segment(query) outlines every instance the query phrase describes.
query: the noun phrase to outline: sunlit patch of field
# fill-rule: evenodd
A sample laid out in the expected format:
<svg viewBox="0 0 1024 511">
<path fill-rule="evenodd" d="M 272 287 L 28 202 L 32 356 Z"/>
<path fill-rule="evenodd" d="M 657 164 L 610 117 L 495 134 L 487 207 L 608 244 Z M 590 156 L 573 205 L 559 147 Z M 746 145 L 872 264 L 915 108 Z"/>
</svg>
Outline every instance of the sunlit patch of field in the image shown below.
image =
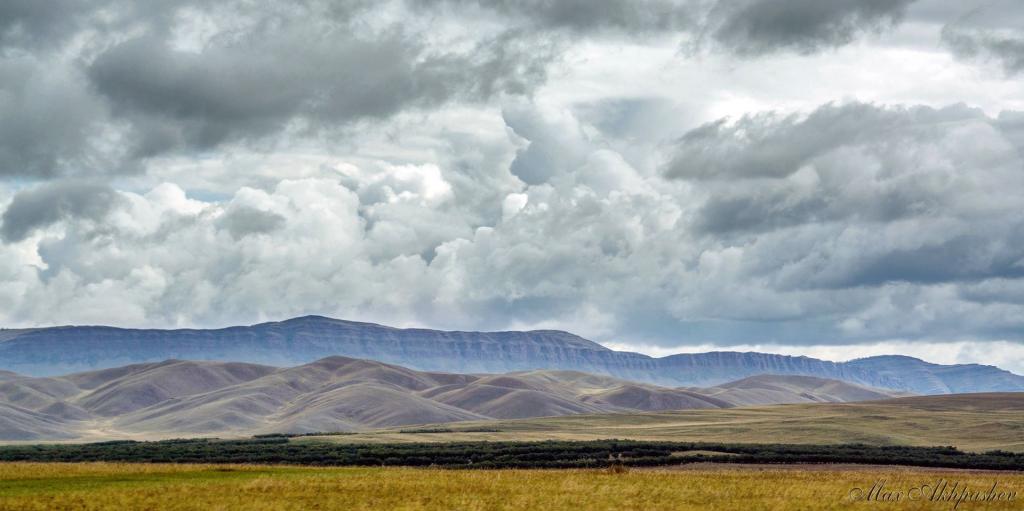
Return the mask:
<svg viewBox="0 0 1024 511">
<path fill-rule="evenodd" d="M 609 438 L 662 441 L 818 444 L 854 443 L 919 446 L 951 445 L 966 451 L 1006 450 L 1024 452 L 1024 393 L 1008 394 L 937 396 L 864 403 L 780 405 L 761 407 L 627 414 L 579 415 L 530 419 L 455 423 L 442 426 L 447 432 L 415 433 L 387 430 L 352 435 L 302 438 L 294 441 L 326 440 L 338 442 L 365 443 L 483 441 L 593 440 Z"/>
<path fill-rule="evenodd" d="M 988 490 L 996 481 L 1000 490 L 1024 492 L 1024 474 L 883 467 L 817 467 L 813 469 L 713 467 L 682 470 L 465 470 L 443 470 L 400 468 L 330 468 L 192 465 L 0 463 L 0 509 L 120 509 L 202 509 L 249 510 L 289 509 L 358 510 L 394 509 L 419 510 L 584 509 L 588 510 L 657 509 L 687 510 L 706 509 L 953 509 L 952 503 L 902 500 L 896 503 L 854 502 L 850 496 L 854 488 L 867 489 L 881 479 L 889 490 L 907 490 L 944 479 L 979 490 Z M 1021 509 L 1019 496 L 1010 502 L 960 504 L 959 509 Z"/>
</svg>

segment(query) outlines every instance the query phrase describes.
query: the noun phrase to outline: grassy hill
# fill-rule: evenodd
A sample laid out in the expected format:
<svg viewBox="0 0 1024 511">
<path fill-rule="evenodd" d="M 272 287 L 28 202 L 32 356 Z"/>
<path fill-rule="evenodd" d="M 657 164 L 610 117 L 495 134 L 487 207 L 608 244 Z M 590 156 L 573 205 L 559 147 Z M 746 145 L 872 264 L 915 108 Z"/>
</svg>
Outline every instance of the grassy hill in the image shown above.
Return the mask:
<svg viewBox="0 0 1024 511">
<path fill-rule="evenodd" d="M 290 369 L 241 363 L 172 360 L 55 377 L 34 378 L 0 374 L 0 441 L 28 441 L 146 439 L 206 436 L 245 436 L 264 433 L 349 432 L 424 424 L 585 414 L 630 413 L 649 411 L 732 407 L 737 405 L 849 401 L 887 398 L 900 393 L 833 380 L 800 376 L 761 375 L 710 389 L 664 387 L 574 371 L 531 371 L 500 374 L 462 374 L 425 372 L 379 362 L 341 357 L 331 357 Z"/>
</svg>

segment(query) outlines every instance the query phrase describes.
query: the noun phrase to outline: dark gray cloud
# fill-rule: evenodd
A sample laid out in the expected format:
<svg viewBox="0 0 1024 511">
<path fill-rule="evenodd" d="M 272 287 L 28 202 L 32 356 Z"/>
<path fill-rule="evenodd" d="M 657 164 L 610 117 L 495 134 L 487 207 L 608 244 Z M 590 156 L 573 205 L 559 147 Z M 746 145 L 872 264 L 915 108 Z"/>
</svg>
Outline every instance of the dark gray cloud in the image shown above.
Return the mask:
<svg viewBox="0 0 1024 511">
<path fill-rule="evenodd" d="M 972 59 L 983 58 L 995 60 L 1000 63 L 1006 73 L 1010 75 L 1016 74 L 1024 70 L 1024 30 L 1012 35 L 975 30 L 965 30 L 952 26 L 946 26 L 942 33 L 943 40 L 958 57 Z"/>
<path fill-rule="evenodd" d="M 701 209 L 697 222 L 697 227 L 701 232 L 721 234 L 765 230 L 772 230 L 808 222 L 827 221 L 823 214 L 828 212 L 827 198 L 819 195 L 803 196 L 783 187 L 772 187 L 772 189 L 745 190 L 741 192 L 728 193 L 712 196 Z"/>
<path fill-rule="evenodd" d="M 6 0 L 0 4 L 0 46 L 18 46 L 42 44 L 49 45 L 63 40 L 68 34 L 73 33 L 80 4 L 88 3 L 86 1 L 78 2 L 71 0 L 57 0 L 42 2 L 31 0 Z"/>
<path fill-rule="evenodd" d="M 309 128 L 342 125 L 368 118 L 383 119 L 407 108 L 433 107 L 456 97 L 466 101 L 481 101 L 501 93 L 526 93 L 543 80 L 546 52 L 523 48 L 510 34 L 484 41 L 467 53 L 435 53 L 424 47 L 418 38 L 391 31 L 374 38 L 360 39 L 334 24 L 322 26 L 295 19 L 286 24 L 252 31 L 242 39 L 211 43 L 200 53 L 173 50 L 164 40 L 148 36 L 130 40 L 99 55 L 89 68 L 89 77 L 98 91 L 109 101 L 116 116 L 130 120 L 136 139 L 135 156 L 144 157 L 179 148 L 208 149 L 227 141 L 257 137 L 284 130 L 293 121 Z"/>
<path fill-rule="evenodd" d="M 771 231 L 806 224 L 837 222 L 852 219 L 865 222 L 890 222 L 922 215 L 940 213 L 951 191 L 941 194 L 932 189 L 916 187 L 911 179 L 875 187 L 870 194 L 857 189 L 844 180 L 857 180 L 856 169 L 850 168 L 847 176 L 827 175 L 825 181 L 810 186 L 797 182 L 759 183 L 732 187 L 727 184 L 712 189 L 717 190 L 701 208 L 695 224 L 699 232 L 715 235 L 730 235 Z"/>
<path fill-rule="evenodd" d="M 805 54 L 848 44 L 865 32 L 878 31 L 901 22 L 908 8 L 916 0 L 720 0 L 714 1 L 692 0 L 568 0 L 487 1 L 475 0 L 410 0 L 424 11 L 446 5 L 452 13 L 465 16 L 477 12 L 490 12 L 520 26 L 543 30 L 567 30 L 578 34 L 591 35 L 613 32 L 635 37 L 669 33 L 687 34 L 699 47 L 710 43 L 711 49 L 746 56 L 756 56 L 781 51 L 794 51 Z"/>
<path fill-rule="evenodd" d="M 991 304 L 996 303 L 1016 305 L 1024 304 L 1024 279 L 1000 279 L 988 280 L 961 287 L 958 291 L 958 295 L 963 299 L 978 303 Z"/>
<path fill-rule="evenodd" d="M 0 5 L 0 48 L 52 49 L 87 30 L 101 43 L 107 37 L 143 30 L 166 35 L 172 31 L 180 20 L 179 15 L 193 18 L 198 14 L 231 17 L 237 29 L 246 23 L 250 26 L 276 23 L 283 19 L 296 16 L 324 20 L 345 21 L 371 4 L 369 0 L 266 0 L 257 9 L 243 0 L 181 0 L 174 2 L 127 0 L 53 0 L 45 2 L 35 2 L 31 0 L 7 0 Z"/>
<path fill-rule="evenodd" d="M 870 254 L 865 257 L 852 261 L 845 274 L 838 278 L 821 281 L 821 285 L 829 287 L 878 286 L 893 282 L 906 282 L 918 284 L 938 284 L 964 281 L 973 282 L 996 278 L 1005 279 L 1024 279 L 1024 267 L 1021 263 L 1024 253 L 1020 248 L 1024 242 L 1024 226 L 1018 218 L 1001 225 L 992 220 L 977 227 L 978 232 L 952 236 L 946 239 L 937 240 L 914 247 L 899 248 Z"/>
<path fill-rule="evenodd" d="M 782 115 L 772 112 L 745 116 L 734 122 L 724 119 L 703 125 L 685 134 L 677 143 L 673 157 L 665 172 L 668 177 L 707 180 L 743 178 L 784 178 L 796 172 L 816 157 L 842 147 L 856 147 L 873 141 L 879 149 L 897 149 L 891 144 L 929 134 L 925 127 L 948 122 L 963 122 L 985 118 L 982 111 L 959 105 L 938 109 L 927 107 L 899 108 L 885 108 L 863 103 L 850 103 L 843 105 L 824 105 L 806 116 L 796 114 Z"/>
<path fill-rule="evenodd" d="M 422 27 L 414 29 L 379 20 L 379 13 L 366 11 L 369 2 L 271 2 L 254 9 L 241 2 L 153 3 L 151 10 L 136 2 L 98 0 L 75 3 L 66 15 L 56 16 L 50 9 L 19 2 L 1 7 L 8 11 L 0 32 L 0 175 L 42 178 L 73 174 L 106 174 L 140 169 L 147 157 L 210 150 L 226 143 L 255 140 L 289 133 L 302 136 L 363 121 L 378 121 L 408 110 L 430 111 L 452 101 L 478 104 L 501 94 L 527 95 L 545 80 L 547 64 L 555 55 L 552 47 L 511 30 L 481 35 L 457 49 L 434 44 Z M 82 33 L 88 43 L 60 47 Z"/>
<path fill-rule="evenodd" d="M 38 186 L 18 193 L 1 216 L 0 237 L 7 242 L 17 242 L 26 238 L 36 229 L 43 228 L 64 220 L 85 220 L 100 221 L 122 201 L 120 195 L 110 187 L 98 184 L 70 181 L 59 181 Z"/>
<path fill-rule="evenodd" d="M 1012 142 L 1014 146 L 1024 152 L 1024 111 L 1001 111 L 996 120 L 996 124 L 1001 132 Z"/>
<path fill-rule="evenodd" d="M 97 156 L 91 149 L 90 139 L 98 133 L 101 127 L 97 122 L 102 114 L 101 106 L 82 85 L 83 78 L 72 71 L 61 69 L 50 69 L 45 63 L 29 57 L 0 58 L 0 177 L 19 176 L 51 177 L 64 173 L 73 173 Z"/>
<path fill-rule="evenodd" d="M 237 240 L 251 234 L 270 233 L 285 226 L 286 219 L 279 214 L 249 206 L 237 206 L 228 210 L 218 221 L 218 225 L 229 232 L 233 238 Z"/>
<path fill-rule="evenodd" d="M 913 0 L 720 0 L 712 10 L 705 32 L 715 43 L 736 54 L 747 56 L 755 56 L 782 50 L 810 53 L 826 48 L 842 46 L 851 42 L 862 32 L 880 29 L 899 22 Z"/>
<path fill-rule="evenodd" d="M 492 12 L 521 25 L 542 29 L 566 29 L 577 32 L 588 33 L 610 30 L 625 32 L 637 35 L 651 32 L 684 31 L 694 29 L 702 12 L 699 2 L 686 0 L 466 0 L 410 0 L 411 4 L 427 11 L 435 9 L 440 6 L 448 7 L 461 14 L 465 14 L 466 8 Z"/>
<path fill-rule="evenodd" d="M 976 61 L 991 61 L 999 64 L 1007 75 L 1014 75 L 1024 70 L 1024 32 L 1021 28 L 1024 24 L 1024 4 L 1014 0 L 990 0 L 985 2 L 976 3 L 968 3 L 962 6 L 957 2 L 945 7 L 954 11 L 956 15 L 948 17 L 941 32 L 941 40 L 958 58 Z"/>
</svg>

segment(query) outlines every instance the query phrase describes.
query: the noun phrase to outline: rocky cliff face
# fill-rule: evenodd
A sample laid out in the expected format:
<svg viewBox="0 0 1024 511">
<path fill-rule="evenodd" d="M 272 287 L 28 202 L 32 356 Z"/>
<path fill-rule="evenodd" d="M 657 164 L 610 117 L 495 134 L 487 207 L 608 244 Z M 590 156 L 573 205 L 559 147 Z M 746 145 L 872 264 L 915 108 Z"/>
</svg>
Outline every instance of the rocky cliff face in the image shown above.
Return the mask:
<svg viewBox="0 0 1024 511">
<path fill-rule="evenodd" d="M 418 329 L 400 329 L 379 325 L 311 316 L 253 326 L 206 330 L 141 330 L 104 327 L 65 327 L 0 331 L 0 368 L 30 375 L 52 375 L 170 359 L 218 360 L 285 366 L 297 365 L 334 355 L 376 360 L 423 370 L 468 373 L 494 373 L 539 369 L 567 369 L 609 375 L 621 378 L 671 386 L 710 386 L 758 374 L 802 375 L 836 379 L 864 385 L 921 393 L 937 393 L 1024 390 L 1024 378 L 994 367 L 973 365 L 943 366 L 905 357 L 863 359 L 845 364 L 808 358 L 756 353 L 717 352 L 653 358 L 641 354 L 615 351 L 567 332 L 553 331 L 499 332 L 453 332 Z"/>
<path fill-rule="evenodd" d="M 889 355 L 872 357 L 846 362 L 845 366 L 869 371 L 882 377 L 893 378 L 902 382 L 912 382 L 918 394 L 949 394 L 996 391 L 1020 391 L 1024 382 L 1024 377 L 1017 375 L 994 366 L 973 364 L 942 365 L 930 363 L 908 356 Z"/>
</svg>

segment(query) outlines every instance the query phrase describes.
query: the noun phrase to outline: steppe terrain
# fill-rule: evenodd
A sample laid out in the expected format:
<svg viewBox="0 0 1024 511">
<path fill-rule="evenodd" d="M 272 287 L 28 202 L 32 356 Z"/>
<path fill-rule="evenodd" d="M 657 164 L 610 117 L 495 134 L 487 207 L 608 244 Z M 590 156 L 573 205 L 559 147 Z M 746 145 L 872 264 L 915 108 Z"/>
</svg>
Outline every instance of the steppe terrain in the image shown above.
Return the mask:
<svg viewBox="0 0 1024 511">
<path fill-rule="evenodd" d="M 419 429 L 391 430 L 343 436 L 309 437 L 297 441 L 329 440 L 339 442 L 401 442 L 551 440 L 590 440 L 611 438 L 645 440 L 811 444 L 864 443 L 873 445 L 952 446 L 968 451 L 1004 450 L 1024 452 L 1024 392 L 911 397 L 869 402 L 822 404 L 797 404 L 728 409 L 692 410 L 634 414 L 585 415 L 517 420 L 471 422 Z"/>
<path fill-rule="evenodd" d="M 504 509 L 587 510 L 649 509 L 654 510 L 752 509 L 766 510 L 875 508 L 884 509 L 953 509 L 954 502 L 919 498 L 909 502 L 907 495 L 915 488 L 957 483 L 975 492 L 992 489 L 1014 494 L 1012 500 L 961 503 L 957 509 L 1020 509 L 1020 494 L 1024 489 L 1024 474 L 1018 473 L 885 467 L 836 467 L 796 470 L 781 468 L 708 467 L 684 470 L 491 470 L 481 471 L 393 468 L 311 468 L 246 465 L 62 464 L 0 463 L 0 509 L 39 510 L 64 509 L 102 510 L 113 509 L 145 509 L 300 510 L 313 509 L 354 511 L 384 509 L 409 510 L 500 510 Z M 905 492 L 900 502 L 862 502 L 872 486 L 882 480 L 886 489 Z"/>
</svg>

